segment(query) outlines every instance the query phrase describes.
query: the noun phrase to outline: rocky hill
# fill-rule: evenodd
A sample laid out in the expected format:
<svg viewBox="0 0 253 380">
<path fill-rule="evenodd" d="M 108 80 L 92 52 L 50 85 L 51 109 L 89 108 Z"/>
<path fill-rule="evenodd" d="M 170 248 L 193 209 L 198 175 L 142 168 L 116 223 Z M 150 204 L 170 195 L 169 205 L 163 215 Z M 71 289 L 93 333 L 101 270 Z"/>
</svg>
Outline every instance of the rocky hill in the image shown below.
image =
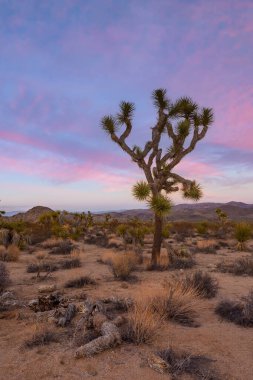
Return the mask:
<svg viewBox="0 0 253 380">
<path fill-rule="evenodd" d="M 47 207 L 41 206 L 37 206 L 32 208 L 26 212 L 16 214 L 13 216 L 7 218 L 10 219 L 13 221 L 21 220 L 27 222 L 36 222 L 42 214 L 53 211 L 53 210 Z"/>
</svg>

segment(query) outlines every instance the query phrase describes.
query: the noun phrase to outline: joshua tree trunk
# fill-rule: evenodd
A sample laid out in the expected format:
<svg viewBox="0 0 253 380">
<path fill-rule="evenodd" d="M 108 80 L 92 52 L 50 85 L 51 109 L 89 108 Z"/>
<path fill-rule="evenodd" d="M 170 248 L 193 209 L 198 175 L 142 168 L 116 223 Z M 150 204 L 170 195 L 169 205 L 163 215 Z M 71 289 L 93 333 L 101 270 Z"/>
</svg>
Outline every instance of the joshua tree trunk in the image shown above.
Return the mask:
<svg viewBox="0 0 253 380">
<path fill-rule="evenodd" d="M 163 222 L 163 218 L 155 214 L 155 223 L 154 228 L 155 226 L 154 234 L 154 238 L 152 250 L 152 257 L 151 261 L 152 265 L 156 266 L 158 262 L 160 257 L 160 253 L 162 241 L 162 234 Z"/>
</svg>

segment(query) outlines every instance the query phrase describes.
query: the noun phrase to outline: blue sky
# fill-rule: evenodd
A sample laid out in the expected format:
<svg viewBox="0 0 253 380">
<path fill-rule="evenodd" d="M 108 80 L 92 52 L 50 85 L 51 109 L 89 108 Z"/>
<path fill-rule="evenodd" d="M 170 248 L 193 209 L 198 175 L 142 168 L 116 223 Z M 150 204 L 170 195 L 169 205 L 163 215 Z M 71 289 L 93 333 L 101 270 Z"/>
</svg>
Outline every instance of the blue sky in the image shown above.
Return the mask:
<svg viewBox="0 0 253 380">
<path fill-rule="evenodd" d="M 172 99 L 184 95 L 190 96 L 202 106 L 214 108 L 215 120 L 206 137 L 192 155 L 188 156 L 178 169 L 181 174 L 197 180 L 203 185 L 204 193 L 203 201 L 227 201 L 236 200 L 252 203 L 253 166 L 253 77 L 252 72 L 253 50 L 253 1 L 216 0 L 210 1 L 194 0 L 190 1 L 178 0 L 135 1 L 107 0 L 93 1 L 69 0 L 22 0 L 0 0 L 0 41 L 1 45 L 0 76 L 0 155 L 1 207 L 7 209 L 25 209 L 38 204 L 73 210 L 90 210 L 123 209 L 133 207 L 144 207 L 131 198 L 131 186 L 143 175 L 129 159 L 99 128 L 101 117 L 109 113 L 115 113 L 121 100 L 135 101 L 136 107 L 134 129 L 130 143 L 143 144 L 148 138 L 156 116 L 150 96 L 153 89 L 164 86 Z M 183 202 L 178 194 L 174 196 L 174 203 Z"/>
</svg>

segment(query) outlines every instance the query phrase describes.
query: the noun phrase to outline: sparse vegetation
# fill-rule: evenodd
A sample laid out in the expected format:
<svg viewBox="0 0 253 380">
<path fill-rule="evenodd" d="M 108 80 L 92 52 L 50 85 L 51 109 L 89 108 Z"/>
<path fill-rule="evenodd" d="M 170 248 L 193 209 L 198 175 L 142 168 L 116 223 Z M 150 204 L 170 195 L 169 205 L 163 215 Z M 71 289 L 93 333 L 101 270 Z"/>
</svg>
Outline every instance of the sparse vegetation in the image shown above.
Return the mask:
<svg viewBox="0 0 253 380">
<path fill-rule="evenodd" d="M 49 272 L 53 272 L 58 270 L 59 269 L 57 265 L 52 263 L 48 263 L 46 262 L 44 263 L 39 263 L 41 264 L 34 263 L 28 264 L 27 269 L 27 273 L 32 273 Z"/>
<path fill-rule="evenodd" d="M 149 297 L 145 298 L 145 294 L 142 299 L 138 298 L 134 303 L 129 313 L 127 323 L 125 327 L 123 335 L 123 339 L 129 342 L 132 342 L 136 344 L 142 344 L 144 343 L 149 344 L 153 342 L 158 336 L 162 326 L 162 320 L 156 312 L 153 306 L 154 306 Z"/>
<path fill-rule="evenodd" d="M 162 360 L 158 360 L 153 357 L 149 365 L 160 372 L 167 372 L 171 374 L 173 379 L 178 379 L 181 375 L 185 374 L 189 375 L 193 378 L 199 380 L 220 380 L 220 377 L 217 372 L 213 369 L 211 367 L 213 360 L 203 355 L 193 355 L 192 353 L 176 351 L 171 348 L 159 351 L 155 354 Z"/>
<path fill-rule="evenodd" d="M 168 269 L 172 270 L 179 269 L 189 269 L 195 266 L 196 265 L 196 261 L 191 257 L 178 257 L 173 260 L 173 262 L 169 263 L 168 268 Z"/>
<path fill-rule="evenodd" d="M 239 301 L 225 300 L 221 301 L 216 307 L 215 312 L 223 319 L 245 327 L 253 327 L 253 290 L 251 290 L 248 296 L 244 297 Z"/>
<path fill-rule="evenodd" d="M 0 260 L 3 261 L 9 262 L 13 261 L 14 262 L 19 260 L 20 254 L 20 249 L 16 246 L 12 244 L 13 245 L 9 245 L 6 249 L 4 246 L 0 246 Z"/>
<path fill-rule="evenodd" d="M 223 261 L 217 264 L 217 270 L 224 273 L 231 273 L 240 276 L 244 275 L 253 276 L 253 258 L 249 257 L 244 257 L 246 258 L 240 258 L 236 259 L 233 263 L 227 263 Z"/>
<path fill-rule="evenodd" d="M 193 274 L 186 277 L 184 281 L 187 288 L 189 287 L 193 287 L 202 297 L 207 298 L 211 298 L 215 297 L 218 291 L 218 281 L 210 275 L 208 273 L 204 273 L 200 271 L 198 271 Z"/>
<path fill-rule="evenodd" d="M 58 246 L 54 246 L 50 251 L 49 253 L 53 255 L 70 255 L 74 247 L 71 241 L 69 240 L 64 240 L 59 242 Z"/>
<path fill-rule="evenodd" d="M 24 348 L 31 349 L 35 347 L 47 345 L 54 343 L 59 341 L 58 335 L 54 332 L 45 328 L 36 331 L 30 339 L 26 340 L 23 346 Z"/>
<path fill-rule="evenodd" d="M 131 253 L 128 253 L 124 254 L 116 254 L 112 257 L 111 262 L 111 266 L 112 272 L 115 278 L 121 280 L 128 280 L 133 270 L 134 270 L 138 260 L 135 254 Z"/>
<path fill-rule="evenodd" d="M 61 269 L 71 269 L 81 267 L 81 262 L 79 258 L 73 258 L 69 259 L 62 261 L 60 265 L 61 265 Z"/>
<path fill-rule="evenodd" d="M 235 225 L 235 238 L 236 238 L 238 242 L 237 246 L 238 250 L 243 251 L 247 250 L 246 242 L 252 237 L 252 230 L 251 226 L 247 223 L 242 222 Z"/>
<path fill-rule="evenodd" d="M 201 307 L 201 302 L 199 299 L 199 292 L 190 285 L 186 286 L 186 284 L 181 280 L 175 280 L 173 281 L 165 281 L 164 286 L 166 297 L 166 304 L 165 315 L 166 319 L 171 320 L 184 325 L 189 326 L 197 326 L 195 319 L 197 316 L 196 306 Z"/>
<path fill-rule="evenodd" d="M 88 276 L 81 276 L 81 277 L 71 280 L 67 282 L 66 281 L 65 288 L 81 288 L 87 285 L 95 285 L 96 283 L 96 281 L 92 278 Z"/>
<path fill-rule="evenodd" d="M 9 273 L 7 269 L 5 264 L 4 263 L 0 263 L 0 292 L 6 288 L 8 286 L 10 282 Z"/>
<path fill-rule="evenodd" d="M 201 252 L 209 254 L 215 254 L 217 253 L 218 245 L 216 241 L 212 239 L 206 239 L 204 240 L 198 240 L 197 243 L 197 252 Z"/>
</svg>

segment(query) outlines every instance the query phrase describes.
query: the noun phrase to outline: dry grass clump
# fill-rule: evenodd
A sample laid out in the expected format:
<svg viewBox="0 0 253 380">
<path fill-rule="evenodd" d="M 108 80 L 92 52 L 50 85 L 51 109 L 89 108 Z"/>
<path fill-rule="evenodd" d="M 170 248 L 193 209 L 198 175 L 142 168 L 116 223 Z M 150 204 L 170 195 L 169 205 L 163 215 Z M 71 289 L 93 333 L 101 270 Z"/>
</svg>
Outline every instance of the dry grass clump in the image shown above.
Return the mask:
<svg viewBox="0 0 253 380">
<path fill-rule="evenodd" d="M 38 264 L 34 263 L 28 264 L 27 269 L 27 273 L 32 273 L 49 272 L 53 272 L 58 270 L 59 269 L 57 265 L 52 263 L 45 263 L 47 262 Z"/>
<path fill-rule="evenodd" d="M 116 256 L 116 253 L 111 251 L 105 251 L 102 255 L 100 259 L 98 259 L 98 262 L 104 264 L 111 265 L 112 263 L 113 258 Z"/>
<path fill-rule="evenodd" d="M 229 321 L 241 326 L 246 327 L 253 327 L 253 290 L 251 290 L 249 294 L 241 299 L 241 301 L 224 300 L 219 303 L 214 311 L 223 319 Z"/>
<path fill-rule="evenodd" d="M 63 241 L 59 241 L 57 246 L 55 246 L 51 249 L 49 253 L 55 255 L 70 255 L 74 247 L 71 241 L 69 240 L 61 240 Z"/>
<path fill-rule="evenodd" d="M 124 340 L 137 344 L 142 344 L 144 343 L 149 344 L 153 342 L 159 335 L 162 325 L 162 319 L 160 315 L 155 311 L 153 305 L 150 295 L 144 294 L 142 292 L 142 295 L 136 298 L 129 312 L 128 317 L 127 323 L 124 330 L 123 337 Z"/>
<path fill-rule="evenodd" d="M 80 259 L 76 258 L 70 258 L 72 259 L 65 260 L 61 262 L 61 269 L 70 269 L 74 268 L 81 267 L 81 263 Z"/>
<path fill-rule="evenodd" d="M 63 239 L 59 238 L 50 238 L 46 240 L 39 245 L 46 249 L 51 249 L 55 247 L 58 247 L 63 241 Z"/>
<path fill-rule="evenodd" d="M 0 259 L 1 261 L 12 262 L 18 261 L 20 256 L 20 250 L 17 245 L 11 244 L 13 245 L 9 245 L 8 248 L 3 247 L 5 246 L 0 246 Z"/>
<path fill-rule="evenodd" d="M 244 275 L 253 276 L 253 259 L 249 257 L 245 257 L 247 258 L 240 258 L 236 259 L 233 263 L 228 264 L 223 261 L 217 264 L 217 270 L 224 273 L 231 273 L 240 276 L 240 275 Z"/>
<path fill-rule="evenodd" d="M 137 264 L 138 260 L 136 255 L 132 253 L 123 253 L 121 254 L 116 254 L 112 257 L 111 266 L 112 272 L 115 278 L 121 280 L 128 280 L 130 276 L 130 275 L 135 268 Z"/>
<path fill-rule="evenodd" d="M 183 325 L 193 327 L 199 326 L 198 325 L 195 320 L 197 316 L 196 308 L 201 306 L 200 295 L 198 291 L 190 284 L 186 284 L 183 280 L 174 280 L 170 281 L 168 280 L 163 283 L 166 296 L 166 306 L 163 312 L 165 315 L 166 319 L 171 320 Z"/>
<path fill-rule="evenodd" d="M 218 246 L 217 242 L 213 239 L 207 239 L 203 240 L 198 240 L 196 246 L 198 251 L 203 252 L 209 254 L 216 254 L 216 250 L 218 247 Z"/>
<path fill-rule="evenodd" d="M 201 301 L 198 292 L 192 286 L 188 286 L 182 281 L 176 279 L 172 281 L 167 280 L 163 282 L 163 286 L 159 286 L 156 288 L 151 288 L 143 287 L 140 291 L 140 295 L 137 299 L 138 308 L 134 316 L 138 315 L 137 311 L 143 309 L 143 318 L 147 313 L 150 318 L 150 312 L 153 316 L 153 312 L 157 316 L 156 320 L 160 322 L 166 320 L 170 320 L 183 325 L 193 327 L 197 326 L 195 319 L 197 315 L 196 309 L 201 306 Z M 150 319 L 147 316 L 146 319 Z"/>
<path fill-rule="evenodd" d="M 65 288 L 81 288 L 85 286 L 86 285 L 95 285 L 96 283 L 96 281 L 92 278 L 88 276 L 82 276 L 80 277 L 69 281 L 65 284 Z"/>
<path fill-rule="evenodd" d="M 217 279 L 216 279 L 209 274 L 208 273 L 204 273 L 201 271 L 197 271 L 193 274 L 188 276 L 184 279 L 185 286 L 188 288 L 193 287 L 202 297 L 207 298 L 211 298 L 215 297 L 217 293 L 219 288 Z"/>
<path fill-rule="evenodd" d="M 54 342 L 58 342 L 58 335 L 54 332 L 50 330 L 49 331 L 47 327 L 39 327 L 38 329 L 37 325 L 33 334 L 32 337 L 24 342 L 23 347 L 26 348 L 31 349 L 35 347 L 47 345 Z"/>
<path fill-rule="evenodd" d="M 180 269 L 190 269 L 196 265 L 196 261 L 191 257 L 176 257 L 170 262 L 167 269 L 171 270 Z"/>
<path fill-rule="evenodd" d="M 4 263 L 0 263 L 0 291 L 4 290 L 8 285 L 10 282 L 9 273 L 7 269 L 5 264 Z"/>
<path fill-rule="evenodd" d="M 166 372 L 170 373 L 173 379 L 178 379 L 182 375 L 186 374 L 197 380 L 219 380 L 220 378 L 216 371 L 210 367 L 213 360 L 205 356 L 201 355 L 193 355 L 190 353 L 177 351 L 171 348 L 163 350 L 159 351 L 155 354 L 162 360 L 159 360 L 159 366 L 160 367 L 156 368 L 151 361 L 150 365 L 151 367 L 159 370 L 162 366 L 162 372 Z"/>
</svg>

